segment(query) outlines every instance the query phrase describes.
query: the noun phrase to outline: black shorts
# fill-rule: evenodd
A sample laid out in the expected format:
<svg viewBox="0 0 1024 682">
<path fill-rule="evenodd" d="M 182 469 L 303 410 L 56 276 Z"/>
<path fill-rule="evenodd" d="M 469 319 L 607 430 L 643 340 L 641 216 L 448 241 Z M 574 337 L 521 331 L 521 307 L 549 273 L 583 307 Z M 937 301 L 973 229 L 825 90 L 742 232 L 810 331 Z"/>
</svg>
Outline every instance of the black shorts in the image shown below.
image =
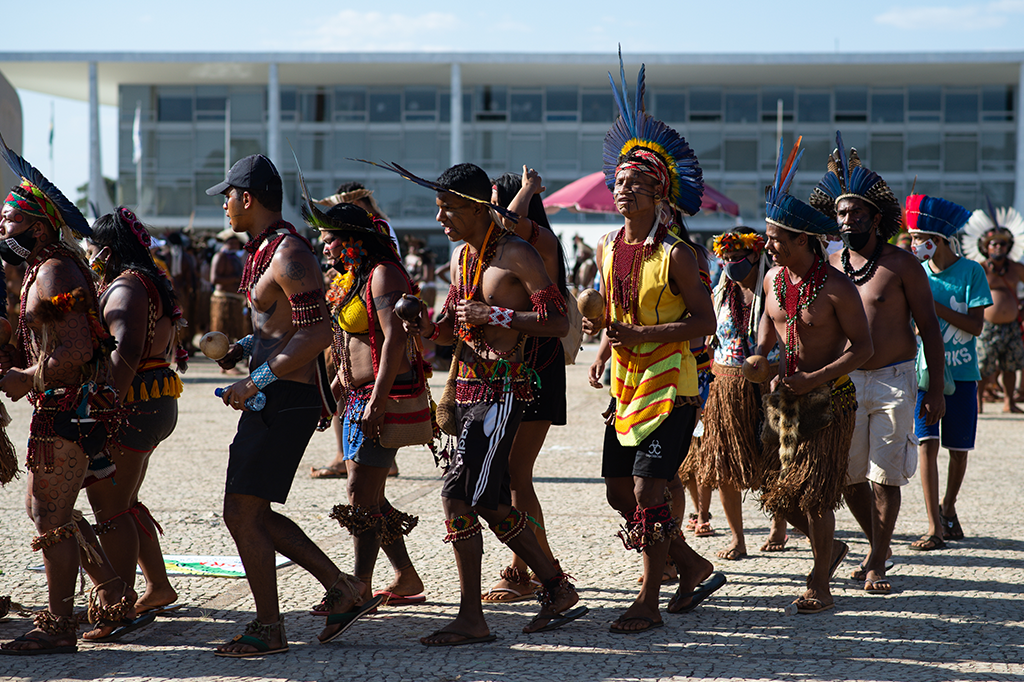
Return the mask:
<svg viewBox="0 0 1024 682">
<path fill-rule="evenodd" d="M 696 420 L 697 408 L 692 405 L 676 406 L 661 424 L 637 446 L 627 447 L 620 444 L 614 426 L 610 425 L 606 427 L 603 451 L 602 478 L 630 477 L 656 478 L 670 480 L 674 478 L 688 451 Z"/>
<path fill-rule="evenodd" d="M 528 337 L 526 342 L 524 356 L 537 372 L 540 380 L 539 385 L 534 388 L 534 400 L 525 406 L 522 422 L 541 421 L 551 421 L 552 425 L 561 426 L 566 424 L 566 380 L 565 357 L 561 339 L 553 337 Z"/>
<path fill-rule="evenodd" d="M 523 414 L 523 403 L 511 396 L 506 396 L 504 402 L 485 402 L 457 406 L 461 429 L 457 447 L 445 476 L 441 495 L 446 498 L 462 500 L 471 506 L 494 510 L 501 505 L 511 504 L 511 495 L 509 469 L 509 453 Z"/>
<path fill-rule="evenodd" d="M 230 446 L 226 488 L 226 493 L 251 495 L 279 503 L 285 502 L 300 461 L 319 420 L 321 408 L 319 392 L 316 385 L 278 379 L 263 390 L 266 397 L 266 406 L 259 412 L 244 411 L 239 420 L 236 435 Z"/>
<path fill-rule="evenodd" d="M 117 444 L 123 449 L 143 453 L 152 451 L 173 432 L 177 422 L 178 412 L 177 399 L 169 396 L 149 401 L 130 404 L 133 411 L 124 421 L 115 439 Z"/>
</svg>

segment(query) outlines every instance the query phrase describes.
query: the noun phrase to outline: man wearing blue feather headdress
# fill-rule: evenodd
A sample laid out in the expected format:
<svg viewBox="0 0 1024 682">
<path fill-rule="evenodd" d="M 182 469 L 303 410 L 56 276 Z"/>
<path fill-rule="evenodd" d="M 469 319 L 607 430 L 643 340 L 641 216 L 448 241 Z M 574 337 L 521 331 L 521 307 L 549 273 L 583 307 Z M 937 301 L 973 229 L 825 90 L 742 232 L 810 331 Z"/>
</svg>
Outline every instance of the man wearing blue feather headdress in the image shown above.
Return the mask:
<svg viewBox="0 0 1024 682">
<path fill-rule="evenodd" d="M 667 608 L 672 613 L 690 612 L 727 580 L 685 543 L 673 511 L 669 489 L 687 452 L 699 409 L 697 365 L 689 344 L 714 332 L 715 318 L 709 292 L 702 283 L 694 250 L 669 231 L 673 206 L 690 216 L 698 211 L 703 190 L 702 172 L 692 149 L 677 132 L 644 112 L 644 66 L 640 72 L 635 96 L 630 103 L 620 56 L 621 93 L 609 74 L 620 116 L 604 140 L 605 177 L 626 224 L 603 246 L 598 257 L 605 297 L 604 313 L 598 321 L 584 320 L 584 332 L 592 334 L 606 326 L 606 333 L 590 372 L 590 383 L 598 389 L 606 362 L 611 361 L 613 403 L 607 415 L 602 467 L 609 503 L 626 520 L 619 535 L 625 547 L 643 553 L 643 586 L 634 602 L 609 628 L 613 634 L 635 634 L 665 625 L 659 613 L 659 593 L 667 558 L 671 557 L 679 572 L 680 587 Z"/>
<path fill-rule="evenodd" d="M 777 265 L 764 279 L 766 303 L 758 334 L 758 356 L 778 342 L 783 356 L 771 395 L 764 396 L 765 424 L 762 436 L 766 454 L 777 449 L 779 469 L 768 477 L 761 494 L 761 505 L 774 516 L 782 515 L 810 539 L 815 565 L 807 580 L 807 590 L 786 609 L 801 613 L 819 613 L 835 606 L 828 583 L 849 550 L 846 544 L 834 539 L 835 511 L 842 503 L 857 395 L 848 375 L 871 357 L 873 348 L 864 310 L 855 285 L 827 263 L 821 240 L 840 231 L 835 221 L 786 193 L 800 160 L 799 139 L 784 164 L 781 149 L 774 184 L 766 189 L 767 250 Z"/>
<path fill-rule="evenodd" d="M 886 561 L 891 555 L 890 544 L 901 503 L 901 487 L 907 484 L 917 468 L 914 428 L 917 387 L 915 364 L 918 348 L 912 322 L 917 326 L 928 362 L 931 382 L 922 402 L 921 416 L 929 425 L 937 422 L 946 410 L 943 395 L 943 344 L 927 279 L 916 258 L 888 242 L 901 228 L 901 212 L 898 200 L 882 178 L 862 165 L 855 148 L 846 153 L 841 136 L 837 131 L 837 148 L 828 160 L 828 171 L 810 196 L 809 203 L 824 214 L 837 219 L 846 248 L 830 257 L 833 267 L 840 268 L 858 287 L 873 338 L 885 338 L 886 342 L 877 346 L 871 359 L 850 374 L 859 398 L 850 456 L 845 501 L 870 542 L 870 551 L 852 578 L 863 582 L 866 592 L 886 595 L 892 588 L 886 577 Z"/>
</svg>

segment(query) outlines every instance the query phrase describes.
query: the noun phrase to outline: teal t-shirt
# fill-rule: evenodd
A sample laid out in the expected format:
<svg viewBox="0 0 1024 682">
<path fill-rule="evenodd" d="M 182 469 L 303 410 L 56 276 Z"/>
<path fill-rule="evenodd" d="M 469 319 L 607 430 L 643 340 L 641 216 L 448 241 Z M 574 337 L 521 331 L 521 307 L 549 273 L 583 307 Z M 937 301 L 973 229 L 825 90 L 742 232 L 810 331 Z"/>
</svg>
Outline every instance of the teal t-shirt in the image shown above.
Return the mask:
<svg viewBox="0 0 1024 682">
<path fill-rule="evenodd" d="M 993 303 L 985 272 L 981 265 L 962 256 L 951 266 L 940 272 L 935 272 L 928 261 L 921 263 L 928 277 L 934 300 L 958 312 L 966 314 L 969 308 L 986 307 Z M 979 381 L 980 375 L 976 350 L 976 337 L 944 320 L 939 318 L 940 329 L 944 342 L 945 360 L 954 381 Z M 923 348 L 919 348 L 919 353 L 923 355 Z"/>
</svg>

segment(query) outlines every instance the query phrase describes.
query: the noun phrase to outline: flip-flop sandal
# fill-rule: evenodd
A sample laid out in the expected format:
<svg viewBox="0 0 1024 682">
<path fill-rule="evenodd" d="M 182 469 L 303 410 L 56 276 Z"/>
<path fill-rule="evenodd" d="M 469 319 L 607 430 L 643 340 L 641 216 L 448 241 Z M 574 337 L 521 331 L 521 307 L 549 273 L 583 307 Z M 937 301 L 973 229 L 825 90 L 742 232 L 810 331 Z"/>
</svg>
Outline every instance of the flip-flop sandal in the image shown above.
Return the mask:
<svg viewBox="0 0 1024 682">
<path fill-rule="evenodd" d="M 30 656 L 56 654 L 67 654 L 76 653 L 78 649 L 77 645 L 54 645 L 50 642 L 41 638 L 30 636 L 26 634 L 15 638 L 12 642 L 28 642 L 40 645 L 39 648 L 29 649 L 0 649 L 0 655 L 25 656 Z"/>
<path fill-rule="evenodd" d="M 536 599 L 535 593 L 532 590 L 525 593 L 512 588 L 495 587 L 490 589 L 487 593 L 481 595 L 481 600 L 483 604 L 504 604 Z M 493 598 L 504 594 L 512 595 L 510 597 L 504 598 Z"/>
<path fill-rule="evenodd" d="M 849 547 L 846 543 L 842 543 L 842 548 L 839 556 L 834 559 L 830 567 L 829 576 L 829 583 L 832 580 L 838 568 L 842 563 L 846 557 L 849 551 Z M 813 575 L 813 571 L 806 575 L 806 583 L 809 588 Z"/>
<path fill-rule="evenodd" d="M 716 534 L 709 521 L 695 525 L 694 534 L 697 537 L 710 537 Z"/>
<path fill-rule="evenodd" d="M 649 631 L 654 629 L 663 627 L 665 624 L 663 620 L 656 621 L 648 617 L 629 617 L 617 619 L 609 626 L 609 630 L 612 634 L 625 635 L 637 634 Z M 616 625 L 620 625 L 631 621 L 642 621 L 647 623 L 646 627 L 639 629 L 629 630 L 618 627 L 617 629 Z"/>
<path fill-rule="evenodd" d="M 699 606 L 702 601 L 726 584 L 727 580 L 726 575 L 720 572 L 716 572 L 701 584 L 689 595 L 690 601 L 687 606 L 677 611 L 671 611 L 669 612 L 678 614 L 691 612 Z M 688 595 L 681 595 L 677 592 L 672 601 L 686 597 Z"/>
<path fill-rule="evenodd" d="M 378 595 L 358 606 L 355 611 L 328 615 L 326 625 L 340 625 L 341 627 L 334 633 L 323 639 L 318 638 L 319 644 L 327 644 L 340 636 L 360 618 L 374 610 L 383 600 L 385 597 Z"/>
<path fill-rule="evenodd" d="M 430 637 L 449 634 L 463 638 L 454 641 L 436 642 L 426 642 L 421 639 L 421 644 L 430 647 L 437 647 L 456 646 L 492 642 L 496 640 L 497 636 L 493 634 L 489 634 L 481 637 L 474 637 L 466 633 L 458 631 L 441 629 L 434 632 Z"/>
<path fill-rule="evenodd" d="M 174 603 L 172 604 L 143 608 L 139 609 L 136 605 L 137 613 L 140 616 L 147 614 L 160 615 L 167 615 L 178 611 L 185 607 L 183 603 Z"/>
<path fill-rule="evenodd" d="M 347 471 L 344 467 L 340 468 L 327 466 L 323 467 L 311 467 L 310 477 L 314 479 L 332 479 L 347 478 Z"/>
<path fill-rule="evenodd" d="M 155 621 L 157 615 L 149 612 L 148 614 L 140 615 L 133 619 L 126 619 L 118 623 L 119 626 L 109 634 L 103 637 L 93 638 L 85 638 L 83 635 L 83 641 L 94 643 L 105 643 L 119 640 L 123 636 L 148 625 Z M 110 623 L 101 622 L 96 625 L 109 625 Z"/>
<path fill-rule="evenodd" d="M 257 649 L 257 651 L 251 652 L 228 652 L 214 651 L 214 655 L 222 657 L 235 658 L 251 658 L 288 652 L 289 648 L 287 645 L 277 649 L 270 649 L 270 646 L 263 640 L 250 635 L 238 635 L 228 642 L 228 644 L 239 644 L 251 646 Z"/>
<path fill-rule="evenodd" d="M 539 629 L 525 634 L 532 634 L 550 631 L 557 629 L 578 618 L 586 614 L 590 610 L 584 606 L 580 606 L 568 611 L 557 615 L 553 617 L 541 615 L 535 616 L 530 622 L 531 624 L 537 621 L 546 619 L 550 621 L 547 625 Z"/>
<path fill-rule="evenodd" d="M 863 564 L 857 569 L 855 569 L 851 575 L 851 579 L 855 581 L 862 582 L 867 580 L 866 575 L 866 571 Z M 887 574 L 895 565 L 893 560 L 890 559 L 885 561 L 884 565 L 884 569 Z"/>
<path fill-rule="evenodd" d="M 891 594 L 891 583 L 884 578 L 873 581 L 865 581 L 864 587 L 864 591 L 873 594 Z"/>
<path fill-rule="evenodd" d="M 826 605 L 820 600 L 812 598 L 805 598 L 801 597 L 794 601 L 791 605 L 796 607 L 796 613 L 801 614 L 814 614 L 833 609 L 834 607 L 834 602 Z"/>
<path fill-rule="evenodd" d="M 761 546 L 760 551 L 765 552 L 782 552 L 787 550 L 786 543 L 788 540 L 788 535 L 786 535 L 781 543 L 774 542 L 770 540 L 767 541 Z"/>
<path fill-rule="evenodd" d="M 425 594 L 409 595 L 401 595 L 385 590 L 379 590 L 373 593 L 374 598 L 379 596 L 383 598 L 380 604 L 381 607 L 390 606 L 400 606 L 424 603 L 427 599 Z"/>
<path fill-rule="evenodd" d="M 747 558 L 748 554 L 740 551 L 736 548 L 729 548 L 729 549 L 720 551 L 715 555 L 719 558 L 726 560 L 733 561 Z"/>
<path fill-rule="evenodd" d="M 952 540 L 954 541 L 964 539 L 965 536 L 959 523 L 957 515 L 950 517 L 946 517 L 940 514 L 940 521 L 943 531 L 942 536 L 943 540 Z"/>
<path fill-rule="evenodd" d="M 912 542 L 909 546 L 910 549 L 917 551 L 929 551 L 946 548 L 946 542 L 941 538 L 934 535 L 924 535 L 916 541 Z"/>
</svg>

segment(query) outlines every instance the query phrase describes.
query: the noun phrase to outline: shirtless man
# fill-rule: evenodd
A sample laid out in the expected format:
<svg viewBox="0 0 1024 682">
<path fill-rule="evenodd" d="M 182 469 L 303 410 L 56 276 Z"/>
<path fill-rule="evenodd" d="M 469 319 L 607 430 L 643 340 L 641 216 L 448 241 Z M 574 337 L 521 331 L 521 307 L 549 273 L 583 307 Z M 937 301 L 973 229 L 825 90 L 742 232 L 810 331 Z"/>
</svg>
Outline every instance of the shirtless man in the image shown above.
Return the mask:
<svg viewBox="0 0 1024 682">
<path fill-rule="evenodd" d="M 254 334 L 235 343 L 219 364 L 228 368 L 248 356 L 251 375 L 223 390 L 223 403 L 241 412 L 237 433 L 230 447 L 224 508 L 224 520 L 236 543 L 256 606 L 256 617 L 240 636 L 216 649 L 217 656 L 248 657 L 288 651 L 278 598 L 275 551 L 294 561 L 314 576 L 328 590 L 324 600 L 330 615 L 319 641 L 331 641 L 355 617 L 361 616 L 362 583 L 339 570 L 328 557 L 294 522 L 270 508 L 270 502 L 285 503 L 298 464 L 321 416 L 321 394 L 318 388 L 317 359 L 332 340 L 320 268 L 311 246 L 281 216 L 282 186 L 279 174 L 267 156 L 253 155 L 234 163 L 225 180 L 207 190 L 208 195 L 224 194 L 224 209 L 234 231 L 248 233 L 248 256 L 239 286 L 252 311 Z M 245 402 L 262 391 L 267 403 L 259 413 L 251 411 Z"/>
<path fill-rule="evenodd" d="M 122 633 L 153 621 L 134 618 L 137 593 L 116 575 L 99 546 L 91 527 L 74 508 L 91 459 L 105 447 L 108 434 L 118 429 L 116 416 L 104 408 L 116 402 L 116 393 L 102 382 L 109 372 L 110 336 L 89 323 L 98 310 L 92 278 L 80 247 L 64 235 L 88 236 L 91 232 L 85 217 L 51 185 L 48 194 L 26 179 L 9 193 L 0 212 L 0 258 L 13 265 L 27 264 L 20 300 L 21 319 L 15 342 L 0 349 L 0 391 L 16 402 L 27 394 L 34 407 L 28 438 L 26 509 L 39 535 L 32 540 L 33 550 L 42 550 L 49 599 L 48 608 L 35 613 L 33 630 L 2 646 L 0 653 L 16 655 L 75 653 L 79 622 L 73 612 L 75 584 L 80 565 L 80 551 L 97 586 L 97 609 L 90 608 L 90 616 L 99 613 L 100 625 L 120 626 Z M 97 383 L 100 387 L 88 404 L 91 409 L 88 419 L 81 419 L 76 411 Z M 114 639 L 113 632 L 103 632 L 103 640 Z"/>
<path fill-rule="evenodd" d="M 985 233 L 979 241 L 986 259 L 983 263 L 993 302 L 984 312 L 984 326 L 978 341 L 978 358 L 981 377 L 978 388 L 978 412 L 983 412 L 983 395 L 988 385 L 997 384 L 1001 374 L 1004 397 L 1003 413 L 1019 413 L 1023 411 L 1015 404 L 1016 371 L 1024 369 L 1024 341 L 1019 320 L 1020 310 L 1020 301 L 1017 296 L 1018 285 L 1024 281 L 1024 265 L 1007 257 L 1013 245 L 1013 234 L 1005 228 L 995 227 Z"/>
<path fill-rule="evenodd" d="M 466 241 L 453 255 L 450 268 L 452 287 L 440 321 L 434 324 L 423 314 L 417 324 L 408 325 L 408 329 L 447 345 L 462 339 L 456 403 L 459 426 L 458 445 L 446 471 L 442 494 L 447 530 L 445 541 L 452 543 L 459 572 L 461 595 L 460 612 L 452 623 L 420 640 L 426 646 L 447 646 L 493 641 L 481 607 L 482 516 L 500 541 L 525 560 L 541 582 L 540 598 L 543 609 L 522 631 L 529 633 L 556 628 L 585 613 L 583 606 L 566 613 L 579 599 L 568 579 L 542 551 L 524 513 L 511 506 L 509 455 L 525 404 L 533 397 L 522 348 L 525 336 L 563 336 L 567 330 L 564 299 L 547 276 L 542 259 L 528 243 L 492 222 L 487 203 L 478 203 L 445 191 L 436 193 L 437 218 L 450 242 Z M 437 181 L 439 185 L 486 202 L 491 196 L 491 182 L 483 170 L 471 164 L 459 164 L 445 171 Z"/>
<path fill-rule="evenodd" d="M 916 364 L 917 342 L 911 321 L 917 325 L 928 362 L 930 382 L 922 402 L 921 416 L 929 425 L 937 422 L 945 412 L 943 389 L 943 344 L 928 282 L 919 262 L 909 253 L 886 242 L 900 229 L 901 215 L 899 202 L 880 176 L 869 172 L 857 187 L 849 187 L 839 200 L 825 191 L 838 184 L 821 183 L 809 202 L 824 214 L 836 217 L 847 246 L 830 257 L 831 266 L 845 273 L 858 288 L 872 338 L 886 339 L 875 347 L 875 355 L 849 375 L 856 388 L 858 406 L 849 459 L 848 484 L 844 497 L 870 544 L 870 551 L 853 578 L 864 582 L 864 590 L 878 594 L 889 593 L 892 584 L 885 578 L 885 562 L 891 556 L 890 543 L 901 505 L 901 487 L 907 484 L 917 465 L 914 430 L 917 384 Z"/>
<path fill-rule="evenodd" d="M 847 375 L 869 361 L 874 349 L 859 292 L 849 279 L 826 262 L 819 237 L 839 231 L 834 221 L 785 193 L 778 177 L 775 188 L 769 188 L 766 249 L 777 265 L 764 277 L 765 309 L 758 335 L 758 355 L 778 342 L 782 356 L 773 394 L 765 397 L 766 429 L 771 425 L 779 437 L 781 469 L 763 488 L 762 505 L 773 514 L 785 514 L 788 521 L 809 538 L 814 556 L 814 568 L 807 580 L 807 590 L 790 606 L 800 613 L 817 613 L 835 606 L 829 587 L 830 578 L 847 553 L 847 545 L 834 539 L 834 510 L 840 505 L 847 474 L 849 448 L 854 426 L 855 390 Z M 832 417 L 823 427 L 805 436 L 800 429 L 810 430 L 810 401 L 830 401 Z M 795 411 L 801 423 L 793 424 Z"/>
</svg>

